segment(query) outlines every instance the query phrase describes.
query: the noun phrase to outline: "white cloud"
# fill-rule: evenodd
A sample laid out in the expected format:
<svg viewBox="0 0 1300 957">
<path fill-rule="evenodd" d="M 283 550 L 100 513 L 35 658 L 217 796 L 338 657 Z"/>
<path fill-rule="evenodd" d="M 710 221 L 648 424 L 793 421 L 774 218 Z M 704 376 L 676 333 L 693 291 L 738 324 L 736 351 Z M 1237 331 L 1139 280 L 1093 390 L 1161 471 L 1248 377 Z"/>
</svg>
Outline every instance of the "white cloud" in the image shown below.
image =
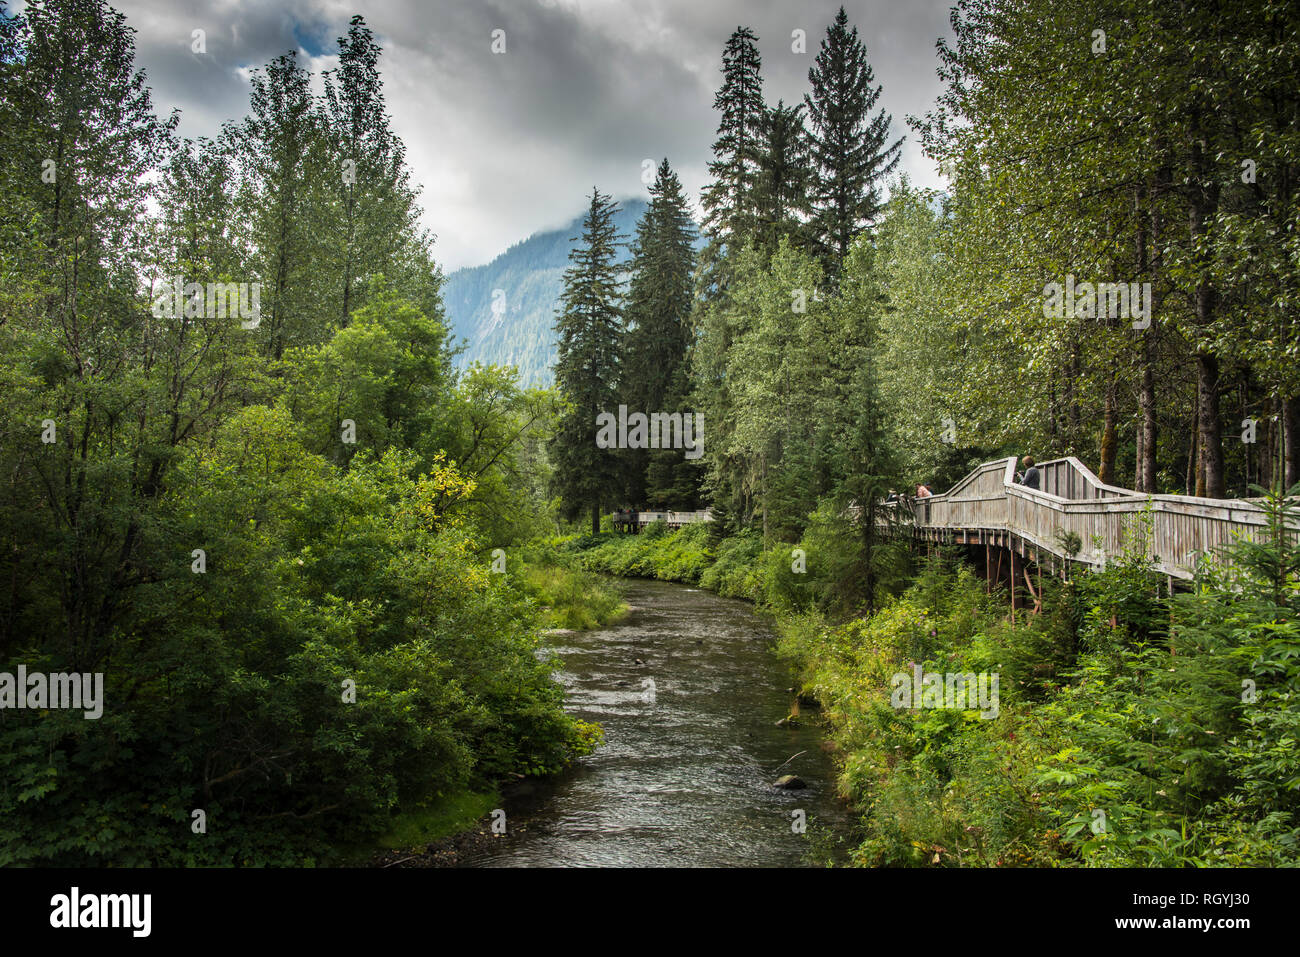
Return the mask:
<svg viewBox="0 0 1300 957">
<path fill-rule="evenodd" d="M 580 212 L 593 184 L 616 196 L 645 194 L 640 179 L 642 159 L 668 157 L 694 199 L 704 185 L 718 118 L 712 107 L 723 45 L 736 24 L 750 25 L 759 36 L 767 100 L 800 101 L 821 36 L 840 4 L 680 0 L 435 0 L 400 0 L 364 9 L 344 0 L 291 0 L 273 5 L 235 0 L 117 0 L 137 34 L 137 63 L 146 69 L 159 114 L 182 109 L 181 136 L 215 135 L 223 121 L 242 118 L 248 107 L 248 69 L 290 49 L 301 49 L 314 72 L 331 65 L 335 43 L 356 11 L 363 14 L 385 48 L 381 68 L 394 128 L 406 143 L 414 180 L 423 187 L 424 224 L 437 235 L 436 256 L 448 270 L 485 261 L 537 229 L 554 227 Z M 907 133 L 904 116 L 928 112 L 941 86 L 935 74 L 934 39 L 947 31 L 948 0 L 902 4 L 876 0 L 851 13 L 884 91 L 880 104 L 894 115 L 895 135 Z M 909 134 L 900 168 L 918 185 L 939 186 L 943 183 Z M 790 31 L 797 27 L 807 30 L 808 54 L 790 52 Z M 207 30 L 207 56 L 190 53 L 191 30 Z M 507 54 L 491 54 L 491 30 L 506 30 Z"/>
</svg>

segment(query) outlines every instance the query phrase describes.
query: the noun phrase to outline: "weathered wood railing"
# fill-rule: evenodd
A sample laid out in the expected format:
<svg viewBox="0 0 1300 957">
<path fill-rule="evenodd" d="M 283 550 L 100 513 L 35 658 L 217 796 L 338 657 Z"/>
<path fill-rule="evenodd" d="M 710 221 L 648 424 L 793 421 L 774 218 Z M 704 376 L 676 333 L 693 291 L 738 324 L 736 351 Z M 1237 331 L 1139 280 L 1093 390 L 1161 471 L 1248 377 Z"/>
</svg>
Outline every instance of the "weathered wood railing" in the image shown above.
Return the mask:
<svg viewBox="0 0 1300 957">
<path fill-rule="evenodd" d="M 1016 483 L 1016 461 L 1013 457 L 980 465 L 947 492 L 912 502 L 913 534 L 926 540 L 1005 545 L 1037 561 L 1058 565 L 1068 556 L 1061 539 L 1073 532 L 1082 546 L 1073 561 L 1096 567 L 1121 554 L 1143 527 L 1143 512 L 1150 516 L 1150 539 L 1145 548 L 1159 572 L 1177 579 L 1191 579 L 1199 557 L 1229 543 L 1235 535 L 1258 539 L 1266 524 L 1262 510 L 1253 502 L 1168 495 L 1149 495 L 1105 484 L 1074 456 L 1040 464 L 1041 489 L 1031 489 Z"/>
<path fill-rule="evenodd" d="M 704 521 L 712 521 L 711 509 L 694 511 L 616 511 L 611 515 L 614 528 L 632 528 L 639 529 L 658 521 L 663 521 L 670 528 L 679 528 L 686 524 Z"/>
</svg>

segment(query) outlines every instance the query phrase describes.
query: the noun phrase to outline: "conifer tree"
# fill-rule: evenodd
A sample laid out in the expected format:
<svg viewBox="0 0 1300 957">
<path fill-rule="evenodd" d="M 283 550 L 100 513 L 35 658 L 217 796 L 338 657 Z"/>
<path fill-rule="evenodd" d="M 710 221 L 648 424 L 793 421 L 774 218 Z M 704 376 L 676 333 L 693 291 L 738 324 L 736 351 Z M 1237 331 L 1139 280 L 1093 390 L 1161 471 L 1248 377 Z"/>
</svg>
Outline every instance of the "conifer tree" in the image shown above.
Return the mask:
<svg viewBox="0 0 1300 957">
<path fill-rule="evenodd" d="M 619 460 L 614 450 L 596 447 L 597 415 L 616 412 L 622 332 L 621 282 L 616 261 L 620 237 L 612 221 L 617 208 L 610 198 L 594 189 L 579 245 L 570 252 L 570 266 L 565 272 L 561 308 L 555 327 L 557 332 L 556 386 L 570 405 L 560 419 L 549 451 L 554 465 L 553 486 L 561 501 L 561 513 L 571 521 L 589 508 L 593 534 L 599 532 L 601 510 L 619 484 Z"/>
<path fill-rule="evenodd" d="M 378 65 L 381 48 L 360 15 L 352 17 L 347 36 L 339 38 L 339 67 L 325 73 L 321 117 L 333 154 L 321 182 L 336 213 L 328 219 L 329 256 L 335 265 L 337 314 L 345 326 L 352 311 L 363 304 L 358 284 L 365 276 L 379 274 L 395 279 L 401 254 L 414 236 L 419 211 L 405 160 L 405 146 L 391 130 Z"/>
<path fill-rule="evenodd" d="M 826 272 L 834 281 L 855 237 L 875 219 L 882 205 L 878 183 L 898 166 L 902 139 L 889 143 L 891 116 L 882 109 L 871 115 L 883 87 L 874 84 L 874 73 L 855 26 L 850 30 L 843 6 L 828 31 L 809 76 L 813 91 L 804 97 L 811 126 L 811 155 L 814 171 L 811 193 L 814 229 Z"/>
<path fill-rule="evenodd" d="M 705 412 L 711 442 L 716 448 L 726 444 L 725 434 L 731 427 L 732 400 L 724 372 L 732 334 L 724 305 L 735 255 L 752 235 L 756 216 L 754 210 L 754 185 L 762 152 L 763 103 L 757 37 L 748 27 L 738 27 L 728 40 L 723 53 L 723 83 L 713 105 L 722 113 L 709 170 L 714 179 L 702 192 L 703 230 L 708 240 L 700 253 L 696 276 L 696 307 L 691 323 L 699 333 L 690 358 L 694 405 Z M 718 529 L 730 529 L 735 520 L 743 520 L 744 509 L 731 506 L 742 494 L 734 485 L 732 470 L 715 466 L 706 482 Z"/>
<path fill-rule="evenodd" d="M 764 111 L 762 129 L 762 149 L 754 190 L 757 221 L 755 231 L 757 242 L 770 253 L 776 249 L 782 236 L 790 236 L 797 246 L 802 246 L 806 238 L 803 217 L 807 208 L 809 148 L 803 121 L 803 105 L 787 107 L 782 100 L 776 106 Z"/>
<path fill-rule="evenodd" d="M 714 180 L 703 191 L 702 204 L 705 211 L 704 228 L 711 240 L 714 255 L 718 254 L 718 245 L 725 243 L 737 248 L 752 228 L 754 220 L 754 184 L 762 151 L 761 141 L 764 111 L 760 72 L 761 60 L 756 46 L 757 38 L 748 27 L 738 27 L 728 39 L 723 55 L 723 84 L 715 98 L 714 107 L 722 113 L 713 150 L 715 158 L 707 167 Z"/>
<path fill-rule="evenodd" d="M 690 342 L 689 318 L 692 306 L 694 255 L 692 244 L 695 231 L 679 179 L 664 158 L 651 189 L 651 201 L 639 224 L 632 248 L 631 275 L 626 313 L 627 326 L 620 394 L 635 410 L 683 412 L 689 388 L 683 367 Z M 678 476 L 685 460 L 680 450 L 645 450 L 629 450 L 626 489 L 629 502 L 686 508 L 694 497 L 690 475 Z"/>
</svg>

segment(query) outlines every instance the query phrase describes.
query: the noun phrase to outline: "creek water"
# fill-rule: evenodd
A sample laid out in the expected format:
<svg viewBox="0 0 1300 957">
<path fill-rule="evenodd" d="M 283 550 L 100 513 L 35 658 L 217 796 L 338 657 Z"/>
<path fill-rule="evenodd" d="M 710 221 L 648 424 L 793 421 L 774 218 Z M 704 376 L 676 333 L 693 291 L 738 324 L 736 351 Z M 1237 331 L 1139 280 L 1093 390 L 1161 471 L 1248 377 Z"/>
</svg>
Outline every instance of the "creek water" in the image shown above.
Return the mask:
<svg viewBox="0 0 1300 957">
<path fill-rule="evenodd" d="M 604 629 L 553 637 L 548 653 L 559 657 L 569 712 L 604 727 L 606 743 L 561 776 L 512 790 L 504 799 L 507 832 L 463 860 L 464 866 L 742 866 L 765 867 L 815 866 L 842 860 L 850 843 L 852 814 L 835 795 L 835 770 L 815 718 L 807 709 L 793 726 L 777 724 L 796 707 L 789 667 L 775 656 L 772 630 L 746 603 L 682 585 L 636 579 L 624 583 L 625 600 L 634 608 L 620 623 Z M 800 790 L 777 790 L 771 784 L 786 773 L 799 776 L 808 786 Z"/>
</svg>

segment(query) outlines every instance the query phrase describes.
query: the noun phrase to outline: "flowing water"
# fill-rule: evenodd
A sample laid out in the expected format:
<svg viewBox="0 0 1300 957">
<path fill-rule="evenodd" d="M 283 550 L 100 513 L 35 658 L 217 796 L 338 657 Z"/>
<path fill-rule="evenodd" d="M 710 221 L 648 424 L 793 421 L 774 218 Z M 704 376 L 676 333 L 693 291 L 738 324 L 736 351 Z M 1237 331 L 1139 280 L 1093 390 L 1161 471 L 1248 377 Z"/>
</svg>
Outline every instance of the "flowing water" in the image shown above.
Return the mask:
<svg viewBox="0 0 1300 957">
<path fill-rule="evenodd" d="M 560 658 L 568 711 L 605 728 L 606 744 L 558 778 L 521 788 L 504 798 L 508 832 L 463 862 L 469 866 L 804 866 L 842 859 L 850 828 L 850 814 L 834 793 L 835 772 L 814 716 L 808 712 L 793 726 L 777 726 L 796 707 L 789 667 L 774 656 L 772 630 L 746 603 L 682 585 L 640 580 L 626 583 L 625 597 L 634 610 L 614 627 L 553 638 L 551 652 Z M 802 790 L 777 790 L 771 784 L 784 774 L 795 774 L 808 785 Z"/>
</svg>

